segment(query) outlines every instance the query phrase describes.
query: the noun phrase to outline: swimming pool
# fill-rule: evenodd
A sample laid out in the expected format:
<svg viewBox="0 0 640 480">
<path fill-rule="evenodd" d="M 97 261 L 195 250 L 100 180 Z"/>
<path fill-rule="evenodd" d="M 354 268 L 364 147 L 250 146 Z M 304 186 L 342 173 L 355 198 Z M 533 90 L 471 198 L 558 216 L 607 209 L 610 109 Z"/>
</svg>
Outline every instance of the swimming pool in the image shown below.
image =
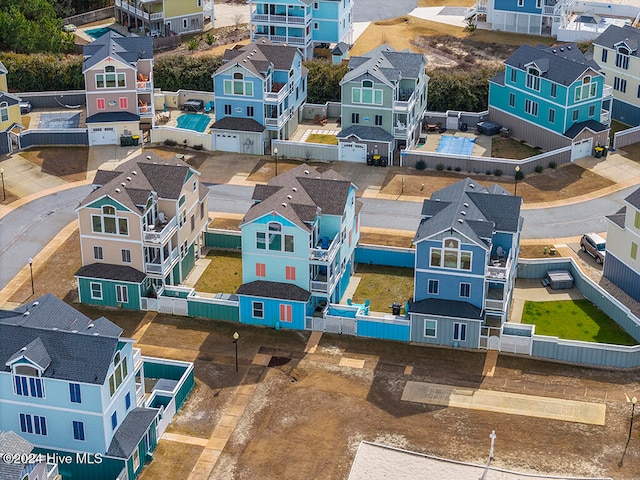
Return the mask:
<svg viewBox="0 0 640 480">
<path fill-rule="evenodd" d="M 459 136 L 443 135 L 440 140 L 439 144 L 437 148 L 437 152 L 464 155 L 471 155 L 475 144 L 475 139 Z"/>
<path fill-rule="evenodd" d="M 77 128 L 80 120 L 80 112 L 47 112 L 41 114 L 38 126 L 41 129 L 54 129 Z"/>
<path fill-rule="evenodd" d="M 95 28 L 86 30 L 85 33 L 95 40 L 106 34 L 110 31 L 114 31 L 111 28 L 107 27 L 102 27 L 98 28 Z"/>
<path fill-rule="evenodd" d="M 181 128 L 196 131 L 201 133 L 205 131 L 207 128 L 211 119 L 208 115 L 198 114 L 183 114 L 177 118 L 177 124 L 178 128 Z"/>
</svg>

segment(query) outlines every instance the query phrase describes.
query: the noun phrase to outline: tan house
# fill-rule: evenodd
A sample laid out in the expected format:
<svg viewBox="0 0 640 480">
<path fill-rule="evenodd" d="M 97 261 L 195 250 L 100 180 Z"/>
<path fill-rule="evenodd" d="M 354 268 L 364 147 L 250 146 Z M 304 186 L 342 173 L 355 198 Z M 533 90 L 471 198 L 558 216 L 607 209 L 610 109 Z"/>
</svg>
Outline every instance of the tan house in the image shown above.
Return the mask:
<svg viewBox="0 0 640 480">
<path fill-rule="evenodd" d="M 20 102 L 20 98 L 8 93 L 7 76 L 8 71 L 4 65 L 0 62 L 0 154 L 10 153 L 19 147 L 19 136 L 23 126 L 21 123 Z"/>
<path fill-rule="evenodd" d="M 80 302 L 136 309 L 140 309 L 140 298 L 161 294 L 165 285 L 177 285 L 186 277 L 200 254 L 202 235 L 208 220 L 207 188 L 199 182 L 200 173 L 178 158 L 163 159 L 152 152 L 126 162 L 113 171 L 98 170 L 93 183 L 100 186 L 83 200 L 77 210 L 80 232 L 82 267 L 76 272 Z"/>
<path fill-rule="evenodd" d="M 90 146 L 99 145 L 135 145 L 153 128 L 154 109 L 153 104 L 153 43 L 150 37 L 124 37 L 115 32 L 109 32 L 83 48 L 83 73 L 85 78 L 88 137 Z"/>
</svg>

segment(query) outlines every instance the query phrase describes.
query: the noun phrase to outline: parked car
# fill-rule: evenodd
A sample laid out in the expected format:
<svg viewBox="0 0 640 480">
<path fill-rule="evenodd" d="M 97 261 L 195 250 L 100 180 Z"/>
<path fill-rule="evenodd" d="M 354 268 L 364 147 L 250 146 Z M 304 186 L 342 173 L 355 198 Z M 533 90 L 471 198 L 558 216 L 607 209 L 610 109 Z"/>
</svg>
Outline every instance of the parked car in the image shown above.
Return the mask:
<svg viewBox="0 0 640 480">
<path fill-rule="evenodd" d="M 598 264 L 602 264 L 604 261 L 606 253 L 606 240 L 602 238 L 602 237 L 595 233 L 589 233 L 584 235 L 583 235 L 580 242 L 581 250 L 593 256 Z"/>
<path fill-rule="evenodd" d="M 150 36 L 153 37 L 161 37 L 161 35 L 160 31 L 156 30 L 157 29 L 152 29 L 150 33 Z"/>
<path fill-rule="evenodd" d="M 19 104 L 21 114 L 27 114 L 31 112 L 32 108 L 30 101 L 21 101 Z"/>
</svg>

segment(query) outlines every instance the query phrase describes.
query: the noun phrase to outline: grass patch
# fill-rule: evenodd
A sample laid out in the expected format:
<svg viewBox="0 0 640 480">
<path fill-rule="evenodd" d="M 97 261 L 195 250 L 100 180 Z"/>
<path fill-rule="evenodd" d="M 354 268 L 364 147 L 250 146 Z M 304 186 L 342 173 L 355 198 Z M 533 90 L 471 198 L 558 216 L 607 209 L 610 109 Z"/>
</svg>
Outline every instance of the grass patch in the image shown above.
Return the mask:
<svg viewBox="0 0 640 480">
<path fill-rule="evenodd" d="M 355 275 L 361 278 L 353 298 L 354 303 L 363 303 L 367 299 L 371 301 L 370 309 L 373 311 L 390 313 L 389 305 L 394 302 L 400 302 L 404 308 L 404 303 L 409 299 L 413 297 L 413 269 L 406 268 L 360 264 L 357 268 Z"/>
<path fill-rule="evenodd" d="M 571 300 L 567 301 L 557 301 L 541 302 L 525 301 L 522 323 L 536 325 L 536 333 L 542 335 L 555 336 L 562 339 L 621 345 L 635 345 L 639 343 L 622 329 L 609 317 L 588 300 Z"/>
<path fill-rule="evenodd" d="M 305 142 L 309 143 L 313 143 L 333 145 L 338 145 L 338 140 L 335 135 L 327 134 L 310 134 Z"/>
<path fill-rule="evenodd" d="M 498 137 L 492 138 L 491 156 L 497 158 L 502 158 L 519 160 L 531 157 L 541 153 L 540 149 L 533 148 L 517 140 Z"/>
<path fill-rule="evenodd" d="M 211 262 L 197 282 L 195 286 L 196 291 L 215 293 L 234 293 L 238 289 L 242 282 L 242 275 L 241 252 L 235 252 L 216 250 L 212 250 L 207 254 L 206 258 L 211 260 Z"/>
</svg>

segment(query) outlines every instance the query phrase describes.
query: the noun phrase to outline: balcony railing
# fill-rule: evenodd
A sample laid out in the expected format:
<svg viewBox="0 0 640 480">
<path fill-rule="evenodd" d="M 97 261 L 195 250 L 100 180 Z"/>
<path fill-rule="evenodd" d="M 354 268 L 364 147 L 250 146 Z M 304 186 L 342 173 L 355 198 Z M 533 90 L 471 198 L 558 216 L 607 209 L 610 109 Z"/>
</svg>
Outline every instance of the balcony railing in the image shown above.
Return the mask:
<svg viewBox="0 0 640 480">
<path fill-rule="evenodd" d="M 601 110 L 600 123 L 607 125 L 610 124 L 611 120 L 611 118 L 610 111 L 602 109 Z"/>
<path fill-rule="evenodd" d="M 303 25 L 311 21 L 311 15 L 305 16 L 298 16 L 271 14 L 265 14 L 251 13 L 251 19 L 252 23 L 272 23 L 292 24 Z"/>
<path fill-rule="evenodd" d="M 316 280 L 311 279 L 310 284 L 310 291 L 318 293 L 329 294 L 334 286 L 339 276 L 335 271 L 330 277 L 325 280 L 317 280 L 318 276 L 317 275 Z"/>
<path fill-rule="evenodd" d="M 136 84 L 136 88 L 138 92 L 151 92 L 152 90 L 152 83 L 149 81 L 137 81 Z"/>
<path fill-rule="evenodd" d="M 287 119 L 287 114 L 283 114 L 278 117 L 273 117 L 265 118 L 264 121 L 264 125 L 266 126 L 279 127 L 283 125 L 286 121 Z"/>
<path fill-rule="evenodd" d="M 150 15 L 147 13 L 127 2 L 126 1 L 116 0 L 115 5 L 119 8 L 130 13 L 146 20 L 150 20 Z"/>
<path fill-rule="evenodd" d="M 394 135 L 397 136 L 403 137 L 407 135 L 407 130 L 406 126 L 403 126 L 399 127 L 394 127 Z"/>
<path fill-rule="evenodd" d="M 173 217 L 171 220 L 158 231 L 156 225 L 148 226 L 147 228 L 143 233 L 143 241 L 149 243 L 159 244 L 163 244 L 170 236 L 174 234 L 177 229 L 177 217 Z"/>
<path fill-rule="evenodd" d="M 487 299 L 485 301 L 485 309 L 496 310 L 504 311 L 505 302 L 503 300 Z"/>
<path fill-rule="evenodd" d="M 142 365 L 143 361 L 140 348 L 132 348 L 133 352 L 134 372 L 138 370 L 141 365 Z"/>
<path fill-rule="evenodd" d="M 513 258 L 509 257 L 504 264 L 494 265 L 488 265 L 485 271 L 485 275 L 487 278 L 501 280 L 507 280 L 509 273 L 512 259 Z"/>
<path fill-rule="evenodd" d="M 164 14 L 161 12 L 159 13 L 151 13 L 150 18 L 152 20 L 160 20 L 164 18 Z"/>
<path fill-rule="evenodd" d="M 136 405 L 141 407 L 144 403 L 145 399 L 145 394 L 144 385 L 141 383 L 136 383 Z"/>
<path fill-rule="evenodd" d="M 163 262 L 159 262 L 145 263 L 146 273 L 150 273 L 166 275 L 172 266 L 172 264 L 178 257 L 178 249 L 176 246 L 171 252 L 168 258 L 166 258 Z"/>
<path fill-rule="evenodd" d="M 311 248 L 309 254 L 309 259 L 313 261 L 318 261 L 328 263 L 333 261 L 340 246 L 340 235 L 336 235 L 330 245 L 326 248 Z"/>
<path fill-rule="evenodd" d="M 288 89 L 286 84 L 284 84 L 279 91 L 275 92 L 265 92 L 264 96 L 265 102 L 270 103 L 278 103 L 282 102 L 288 93 Z"/>
<path fill-rule="evenodd" d="M 153 115 L 153 110 L 151 106 L 139 106 L 137 110 L 138 110 L 138 115 L 144 117 L 149 117 Z"/>
<path fill-rule="evenodd" d="M 298 37 L 277 35 L 255 34 L 253 37 L 254 41 L 264 38 L 268 39 L 276 43 L 286 43 L 290 45 L 305 45 L 311 39 L 310 35 L 308 40 L 304 37 Z"/>
<path fill-rule="evenodd" d="M 613 95 L 613 87 L 609 85 L 604 85 L 603 90 L 603 99 L 605 99 L 608 97 L 612 97 Z"/>
<path fill-rule="evenodd" d="M 394 101 L 394 110 L 398 111 L 407 112 L 411 111 L 415 103 L 417 98 L 417 94 L 415 90 L 414 90 L 409 97 L 405 100 L 398 100 Z"/>
</svg>

